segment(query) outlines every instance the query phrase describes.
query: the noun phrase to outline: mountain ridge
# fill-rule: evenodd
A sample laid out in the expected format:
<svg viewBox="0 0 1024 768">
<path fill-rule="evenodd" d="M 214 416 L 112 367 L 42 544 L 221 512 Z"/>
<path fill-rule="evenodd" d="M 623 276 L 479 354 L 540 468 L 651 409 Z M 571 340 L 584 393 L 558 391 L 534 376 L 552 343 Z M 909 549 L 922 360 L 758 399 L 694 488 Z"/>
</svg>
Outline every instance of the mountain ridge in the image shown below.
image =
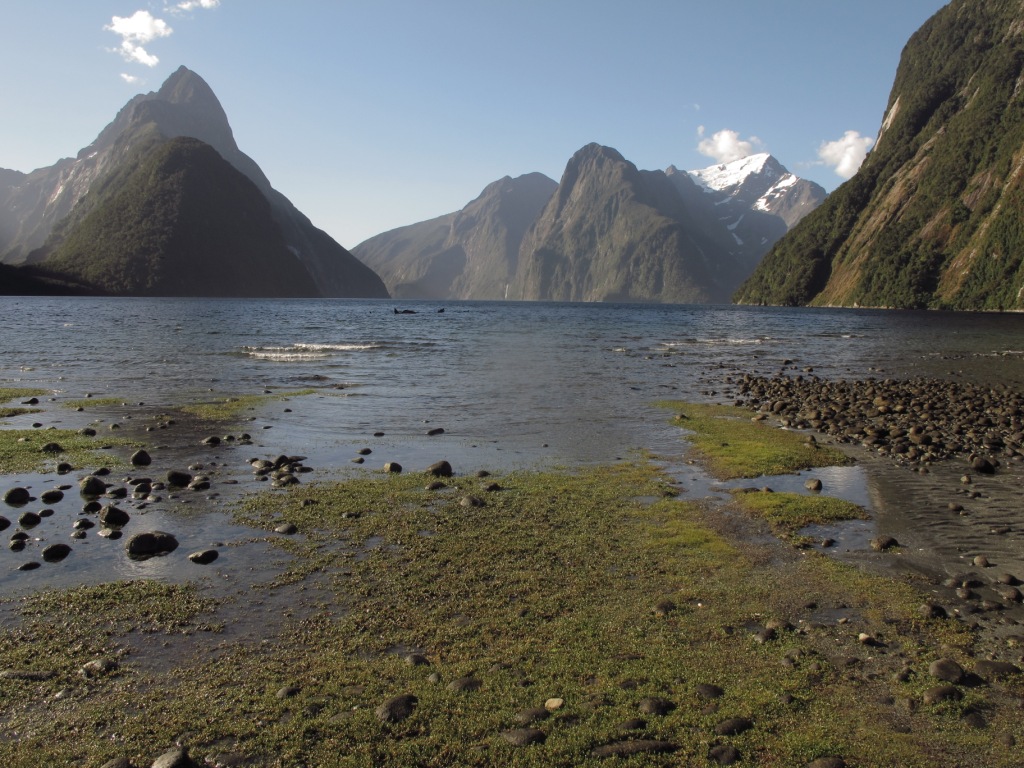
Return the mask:
<svg viewBox="0 0 1024 768">
<path fill-rule="evenodd" d="M 184 137 L 197 140 L 212 148 L 228 166 L 243 176 L 267 202 L 266 209 L 247 191 L 243 193 L 250 207 L 246 214 L 236 211 L 218 227 L 210 221 L 202 229 L 229 250 L 222 257 L 232 262 L 242 284 L 250 284 L 249 277 L 241 274 L 248 266 L 242 244 L 252 223 L 241 225 L 246 216 L 269 219 L 281 236 L 266 241 L 276 243 L 281 268 L 278 281 L 262 283 L 270 295 L 348 296 L 387 297 L 387 291 L 379 277 L 305 217 L 284 195 L 274 189 L 256 162 L 239 150 L 225 112 L 213 91 L 199 75 L 182 66 L 167 79 L 158 91 L 134 96 L 74 159 L 64 158 L 52 166 L 18 176 L 13 171 L 0 174 L 0 262 L 12 265 L 36 264 L 51 270 L 53 264 L 72 270 L 69 254 L 73 251 L 81 258 L 102 259 L 105 252 L 120 254 L 116 262 L 131 271 L 130 256 L 120 247 L 127 236 L 107 226 L 99 229 L 109 239 L 85 249 L 64 247 L 75 228 L 103 207 L 125 203 L 108 187 L 122 183 L 131 175 L 119 172 L 128 164 L 139 161 L 135 154 L 153 151 L 163 143 Z M 160 258 L 189 261 L 189 254 L 174 250 L 177 240 L 170 238 L 163 241 L 168 250 Z M 208 155 L 194 151 L 187 156 L 204 165 L 200 172 L 217 163 Z M 232 296 L 236 287 L 228 282 L 213 290 Z M 128 215 L 124 226 L 144 227 L 143 221 Z M 108 284 L 118 284 L 116 274 L 101 269 Z M 245 186 L 225 179 L 227 186 L 239 192 Z M 100 215 L 108 223 L 117 217 L 108 210 Z M 89 270 L 87 265 L 72 269 L 78 276 Z M 147 189 L 162 189 L 159 183 Z"/>
</svg>

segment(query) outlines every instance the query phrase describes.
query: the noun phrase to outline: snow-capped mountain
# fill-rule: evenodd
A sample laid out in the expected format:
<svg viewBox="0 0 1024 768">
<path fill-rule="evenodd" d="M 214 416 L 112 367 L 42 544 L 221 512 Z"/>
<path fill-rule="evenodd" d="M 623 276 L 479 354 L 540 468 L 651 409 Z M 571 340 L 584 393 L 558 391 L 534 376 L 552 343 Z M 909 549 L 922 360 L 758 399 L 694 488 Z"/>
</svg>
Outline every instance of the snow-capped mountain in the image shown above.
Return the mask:
<svg viewBox="0 0 1024 768">
<path fill-rule="evenodd" d="M 697 219 L 713 229 L 727 232 L 731 241 L 728 245 L 729 251 L 752 269 L 779 238 L 825 199 L 826 191 L 815 183 L 798 177 L 791 173 L 770 154 L 760 153 L 734 161 L 687 172 L 670 165 L 666 172 Z"/>
<path fill-rule="evenodd" d="M 710 166 L 703 169 L 689 171 L 689 176 L 711 196 L 716 204 L 724 204 L 727 200 L 746 209 L 758 210 L 778 216 L 784 220 L 788 228 L 819 204 L 826 196 L 825 190 L 815 183 L 800 178 L 790 172 L 768 153 L 759 153 L 732 162 Z"/>
</svg>

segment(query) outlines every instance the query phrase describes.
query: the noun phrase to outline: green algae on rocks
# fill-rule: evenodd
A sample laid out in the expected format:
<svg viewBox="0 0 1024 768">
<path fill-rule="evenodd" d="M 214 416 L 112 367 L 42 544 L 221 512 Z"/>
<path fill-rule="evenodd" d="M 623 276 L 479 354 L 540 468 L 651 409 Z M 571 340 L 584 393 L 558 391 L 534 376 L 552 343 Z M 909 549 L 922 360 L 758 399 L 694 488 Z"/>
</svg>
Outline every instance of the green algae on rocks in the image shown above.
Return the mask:
<svg viewBox="0 0 1024 768">
<path fill-rule="evenodd" d="M 108 437 L 100 438 L 83 435 L 75 431 L 54 429 L 41 430 L 35 429 L 0 429 L 0 474 L 34 471 L 44 471 L 55 468 L 58 463 L 66 462 L 76 466 L 85 465 L 99 461 L 110 464 L 123 463 L 111 452 L 103 449 L 110 447 L 134 445 L 130 440 Z"/>
<path fill-rule="evenodd" d="M 273 393 L 240 395 L 228 396 L 207 402 L 189 404 L 182 406 L 180 410 L 185 413 L 209 421 L 229 421 L 248 411 L 254 411 L 270 402 L 286 400 L 293 397 L 299 397 L 319 393 L 315 388 Z"/>
<path fill-rule="evenodd" d="M 710 472 L 720 480 L 792 473 L 816 467 L 849 465 L 852 460 L 837 450 L 811 442 L 798 433 L 772 428 L 751 418 L 748 411 L 740 407 L 666 401 L 658 405 L 677 411 L 673 422 L 687 431 L 686 438 L 701 456 Z"/>
</svg>

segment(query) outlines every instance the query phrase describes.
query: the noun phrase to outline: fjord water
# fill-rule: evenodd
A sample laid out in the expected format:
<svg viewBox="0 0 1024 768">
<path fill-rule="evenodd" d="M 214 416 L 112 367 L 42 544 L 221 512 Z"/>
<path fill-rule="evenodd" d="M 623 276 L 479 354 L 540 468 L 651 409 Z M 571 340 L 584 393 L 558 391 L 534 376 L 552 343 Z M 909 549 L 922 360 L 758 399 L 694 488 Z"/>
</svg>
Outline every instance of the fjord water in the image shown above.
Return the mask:
<svg viewBox="0 0 1024 768">
<path fill-rule="evenodd" d="M 613 460 L 632 448 L 664 449 L 679 438 L 652 403 L 660 399 L 714 399 L 722 393 L 724 376 L 743 372 L 774 373 L 787 366 L 795 373 L 854 378 L 929 375 L 1018 386 L 1024 379 L 1024 315 L 714 306 L 323 300 L 258 300 L 2 298 L 4 325 L 0 386 L 39 386 L 61 397 L 114 397 L 159 408 L 224 396 L 316 387 L 326 395 L 303 403 L 300 415 L 277 427 L 281 450 L 315 457 L 318 464 L 349 461 L 352 445 L 381 430 L 391 442 L 390 461 L 459 457 L 495 468 Z M 443 442 L 421 440 L 425 430 L 437 426 L 447 431 Z M 395 314 L 395 307 L 415 314 Z"/>
<path fill-rule="evenodd" d="M 83 502 L 71 492 L 33 533 L 38 545 L 0 558 L 0 588 L 4 593 L 122 578 L 211 579 L 227 589 L 255 564 L 270 575 L 272 554 L 248 529 L 233 525 L 224 510 L 232 498 L 268 487 L 252 476 L 249 459 L 301 454 L 315 471 L 302 482 L 379 470 L 389 461 L 415 471 L 446 458 L 458 474 L 608 463 L 642 449 L 663 460 L 689 498 L 725 494 L 697 468 L 684 463 L 685 443 L 658 400 L 732 400 L 726 377 L 752 373 L 857 378 L 924 375 L 1020 386 L 1024 380 L 1024 316 L 710 306 L 313 300 L 258 300 L 0 298 L 5 323 L 0 387 L 33 387 L 53 392 L 38 412 L 5 419 L 5 427 L 97 427 L 99 445 L 113 423 L 123 427 L 118 434 L 144 442 L 154 456 L 153 474 L 198 463 L 214 482 L 210 494 L 172 494 L 153 504 L 122 503 L 146 530 L 172 530 L 185 553 L 229 541 L 216 567 L 199 572 L 184 556 L 135 561 L 125 556 L 123 546 L 92 535 L 78 542 L 65 562 L 26 573 L 17 570 L 47 542 L 65 541 Z M 194 424 L 147 432 L 157 416 L 183 405 L 247 394 L 299 392 L 313 394 L 265 401 L 234 424 Z M 871 506 L 863 467 L 817 470 L 829 493 Z M 22 484 L 36 493 L 62 483 L 70 485 L 95 467 L 81 467 L 72 475 L 25 473 L 4 477 L 4 488 Z M 251 433 L 252 444 L 199 445 L 205 434 Z M 61 403 L 89 396 L 108 401 L 80 412 Z M 776 490 L 803 490 L 801 477 L 771 479 Z M 358 465 L 352 461 L 364 449 L 373 451 Z"/>
</svg>

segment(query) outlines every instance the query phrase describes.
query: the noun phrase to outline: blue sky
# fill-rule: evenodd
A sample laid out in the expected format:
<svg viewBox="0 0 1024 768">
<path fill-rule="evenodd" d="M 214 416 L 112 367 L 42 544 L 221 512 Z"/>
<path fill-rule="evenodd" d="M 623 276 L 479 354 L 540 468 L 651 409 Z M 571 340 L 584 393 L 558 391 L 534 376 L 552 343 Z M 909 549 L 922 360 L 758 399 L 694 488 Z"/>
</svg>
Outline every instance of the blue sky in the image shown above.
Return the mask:
<svg viewBox="0 0 1024 768">
<path fill-rule="evenodd" d="M 28 171 L 73 155 L 89 143 L 133 94 L 155 90 L 182 63 L 205 78 L 224 105 L 240 148 L 261 165 L 274 186 L 341 243 L 350 248 L 373 234 L 459 209 L 497 178 L 538 171 L 558 180 L 571 154 L 592 140 L 615 148 L 642 169 L 701 168 L 744 153 L 769 151 L 791 170 L 832 190 L 843 181 L 835 167 L 849 174 L 878 131 L 903 44 L 946 0 L 635 0 L 615 3 L 600 0 L 158 0 L 3 0 L 0 4 L 0 167 Z"/>
</svg>

